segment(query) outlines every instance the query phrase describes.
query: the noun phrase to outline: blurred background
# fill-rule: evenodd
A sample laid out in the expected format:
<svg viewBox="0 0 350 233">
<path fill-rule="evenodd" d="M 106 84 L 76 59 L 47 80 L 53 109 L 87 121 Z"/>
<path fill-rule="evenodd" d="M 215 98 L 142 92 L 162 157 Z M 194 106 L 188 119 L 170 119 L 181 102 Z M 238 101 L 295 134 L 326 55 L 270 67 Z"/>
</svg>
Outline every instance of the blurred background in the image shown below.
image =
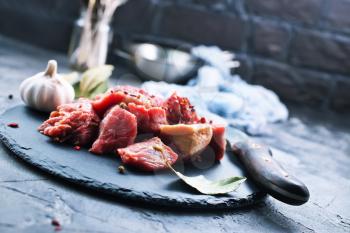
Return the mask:
<svg viewBox="0 0 350 233">
<path fill-rule="evenodd" d="M 297 175 L 309 188 L 312 197 L 308 203 L 299 207 L 288 206 L 271 198 L 253 208 L 213 212 L 180 210 L 176 212 L 166 208 L 146 208 L 134 201 L 128 202 L 90 191 L 49 176 L 13 156 L 7 148 L 0 143 L 0 232 L 50 232 L 61 230 L 66 232 L 270 232 L 349 232 L 350 228 L 350 158 L 350 0 L 129 0 L 117 7 L 115 13 L 100 25 L 96 23 L 95 10 L 87 11 L 88 3 L 124 2 L 124 0 L 0 0 L 0 113 L 22 103 L 19 87 L 22 81 L 44 70 L 48 60 L 56 59 L 60 72 L 74 86 L 76 95 L 83 93 L 81 86 L 82 75 L 72 71 L 72 51 L 84 47 L 84 60 L 92 59 L 85 81 L 90 84 L 84 94 L 114 85 L 146 85 L 152 94 L 182 90 L 181 96 L 194 97 L 198 102 L 191 101 L 197 111 L 201 108 L 208 111 L 200 116 L 224 118 L 231 126 L 237 127 L 250 135 L 254 141 L 268 145 L 273 149 L 274 157 L 291 174 Z M 182 84 L 192 78 L 189 85 L 179 86 L 145 81 L 128 60 L 128 44 L 154 43 L 173 49 L 183 50 L 192 55 L 194 49 L 201 48 L 201 52 L 206 54 L 206 58 Z M 8 125 L 16 126 L 19 122 L 19 129 L 4 127 L 12 132 L 22 132 L 22 123 L 31 120 L 17 115 Z M 146 46 L 144 58 L 154 58 L 158 55 L 152 46 Z M 143 68 L 147 71 L 155 71 L 162 66 L 145 62 Z M 190 59 L 179 52 L 176 61 L 180 67 Z M 65 162 L 59 165 L 66 157 L 60 157 L 55 163 L 57 167 L 71 169 Z M 102 30 L 99 36 L 94 35 L 91 24 Z M 37 92 L 27 91 L 28 99 L 39 96 Z M 82 43 L 82 24 L 88 39 Z M 27 146 L 20 149 L 34 153 Z M 228 66 L 235 66 L 239 60 L 240 66 L 234 69 Z M 200 45 L 217 46 L 222 49 L 207 47 Z M 117 163 L 112 169 L 117 173 Z M 251 84 L 263 85 L 266 89 Z M 98 170 L 92 170 L 94 177 Z M 163 72 L 168 75 L 176 72 Z M 164 181 L 159 178 L 155 183 Z"/>
<path fill-rule="evenodd" d="M 350 111 L 350 16 L 350 1 L 346 0 L 231 0 L 131 0 L 117 9 L 113 19 L 112 26 L 114 36 L 109 55 L 109 61 L 114 63 L 112 51 L 124 41 L 142 38 L 152 38 L 177 44 L 188 43 L 192 45 L 216 45 L 223 49 L 235 52 L 242 66 L 235 71 L 250 83 L 260 84 L 274 91 L 285 101 L 299 103 L 315 108 L 328 109 L 339 112 Z M 67 53 L 74 23 L 80 16 L 81 3 L 77 0 L 0 0 L 0 34 L 47 49 Z"/>
</svg>

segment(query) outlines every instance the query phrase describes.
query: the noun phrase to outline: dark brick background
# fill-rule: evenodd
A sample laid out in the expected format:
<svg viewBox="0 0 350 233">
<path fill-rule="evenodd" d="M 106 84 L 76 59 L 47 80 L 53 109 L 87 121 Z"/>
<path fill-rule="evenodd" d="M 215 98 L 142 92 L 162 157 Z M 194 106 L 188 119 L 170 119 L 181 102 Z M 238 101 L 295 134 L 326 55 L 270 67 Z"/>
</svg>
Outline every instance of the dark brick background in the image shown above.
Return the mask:
<svg viewBox="0 0 350 233">
<path fill-rule="evenodd" d="M 276 91 L 283 99 L 302 103 L 323 108 L 330 108 L 341 111 L 350 109 L 350 0 L 190 0 L 131 0 L 126 4 L 118 9 L 113 24 L 116 38 L 131 38 L 141 36 L 152 36 L 197 44 L 217 45 L 223 48 L 236 52 L 243 66 L 238 71 L 245 79 L 251 82 L 264 85 Z M 69 42 L 70 34 L 74 20 L 79 16 L 79 0 L 0 0 L 0 33 L 24 40 L 37 45 L 66 52 Z"/>
</svg>

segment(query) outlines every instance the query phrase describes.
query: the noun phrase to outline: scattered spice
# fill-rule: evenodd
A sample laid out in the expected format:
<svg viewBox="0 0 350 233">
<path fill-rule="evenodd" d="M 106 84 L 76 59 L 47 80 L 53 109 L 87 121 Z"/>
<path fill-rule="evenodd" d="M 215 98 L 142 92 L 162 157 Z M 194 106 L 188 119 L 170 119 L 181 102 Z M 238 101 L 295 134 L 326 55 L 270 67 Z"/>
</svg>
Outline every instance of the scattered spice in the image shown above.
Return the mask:
<svg viewBox="0 0 350 233">
<path fill-rule="evenodd" d="M 158 145 L 154 145 L 153 148 L 153 149 L 162 153 L 163 152 L 163 148 L 162 147 Z"/>
<path fill-rule="evenodd" d="M 9 94 L 8 97 L 8 99 L 13 99 L 13 95 L 11 94 Z"/>
<path fill-rule="evenodd" d="M 126 91 L 123 92 L 125 93 L 123 94 L 128 95 L 128 92 Z"/>
<path fill-rule="evenodd" d="M 54 227 L 55 231 L 59 231 L 63 229 L 62 228 L 60 222 L 56 219 L 52 219 L 51 223 L 55 228 Z"/>
<path fill-rule="evenodd" d="M 54 226 L 59 227 L 60 226 L 60 222 L 56 219 L 52 219 L 51 224 Z"/>
<path fill-rule="evenodd" d="M 80 150 L 81 148 L 81 147 L 77 145 L 75 146 L 74 147 L 75 150 Z"/>
<path fill-rule="evenodd" d="M 12 122 L 13 123 L 8 123 L 7 126 L 13 128 L 17 128 L 20 126 L 16 123 Z"/>
<path fill-rule="evenodd" d="M 210 120 L 209 123 L 212 124 L 213 122 L 214 121 Z"/>
<path fill-rule="evenodd" d="M 122 102 L 118 105 L 123 109 L 127 109 L 127 107 L 126 103 Z"/>
<path fill-rule="evenodd" d="M 125 170 L 126 170 L 124 166 L 122 165 L 121 164 L 118 168 L 118 172 L 121 174 L 125 174 Z"/>
</svg>

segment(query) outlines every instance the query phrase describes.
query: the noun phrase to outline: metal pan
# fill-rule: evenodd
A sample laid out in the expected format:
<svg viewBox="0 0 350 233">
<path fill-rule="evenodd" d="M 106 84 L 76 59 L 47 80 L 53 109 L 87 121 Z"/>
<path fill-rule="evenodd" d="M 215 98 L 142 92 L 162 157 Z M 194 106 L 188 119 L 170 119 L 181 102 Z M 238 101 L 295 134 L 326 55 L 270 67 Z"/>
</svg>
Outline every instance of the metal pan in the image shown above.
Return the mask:
<svg viewBox="0 0 350 233">
<path fill-rule="evenodd" d="M 127 59 L 131 64 L 139 75 L 145 80 L 163 81 L 171 83 L 183 83 L 195 75 L 197 71 L 203 64 L 201 60 L 191 55 L 190 51 L 186 51 L 185 49 L 179 49 L 171 48 L 151 43 L 136 43 L 129 46 L 129 51 L 115 50 L 115 54 L 120 57 Z"/>
</svg>

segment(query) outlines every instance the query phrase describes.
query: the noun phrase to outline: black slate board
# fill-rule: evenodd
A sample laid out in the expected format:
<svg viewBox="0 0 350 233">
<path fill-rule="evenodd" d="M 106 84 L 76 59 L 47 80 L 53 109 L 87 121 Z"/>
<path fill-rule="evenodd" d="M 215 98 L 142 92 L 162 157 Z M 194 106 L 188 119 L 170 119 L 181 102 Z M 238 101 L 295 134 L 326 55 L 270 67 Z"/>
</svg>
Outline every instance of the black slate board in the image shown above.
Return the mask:
<svg viewBox="0 0 350 233">
<path fill-rule="evenodd" d="M 85 149 L 79 151 L 75 150 L 69 145 L 55 143 L 45 136 L 40 134 L 37 129 L 41 122 L 46 119 L 47 115 L 31 110 L 23 106 L 18 106 L 5 112 L 0 118 L 0 137 L 5 146 L 9 148 L 15 156 L 46 172 L 67 180 L 73 183 L 129 200 L 141 201 L 151 204 L 164 206 L 194 208 L 217 209 L 231 209 L 251 205 L 260 202 L 266 197 L 266 193 L 259 191 L 248 179 L 237 191 L 226 195 L 214 196 L 202 195 L 186 185 L 173 174 L 168 171 L 153 173 L 142 173 L 128 167 L 126 174 L 119 174 L 117 168 L 120 164 L 119 158 L 115 155 L 97 156 L 90 153 Z M 203 174 L 210 179 L 218 179 L 236 175 L 244 175 L 242 168 L 232 153 L 228 152 L 220 163 L 207 163 L 208 161 L 192 166 L 177 165 L 177 169 L 183 170 L 186 175 L 196 175 Z M 6 125 L 12 122 L 19 123 L 19 128 L 11 128 Z M 204 169 L 207 165 L 211 164 L 210 168 Z"/>
</svg>

